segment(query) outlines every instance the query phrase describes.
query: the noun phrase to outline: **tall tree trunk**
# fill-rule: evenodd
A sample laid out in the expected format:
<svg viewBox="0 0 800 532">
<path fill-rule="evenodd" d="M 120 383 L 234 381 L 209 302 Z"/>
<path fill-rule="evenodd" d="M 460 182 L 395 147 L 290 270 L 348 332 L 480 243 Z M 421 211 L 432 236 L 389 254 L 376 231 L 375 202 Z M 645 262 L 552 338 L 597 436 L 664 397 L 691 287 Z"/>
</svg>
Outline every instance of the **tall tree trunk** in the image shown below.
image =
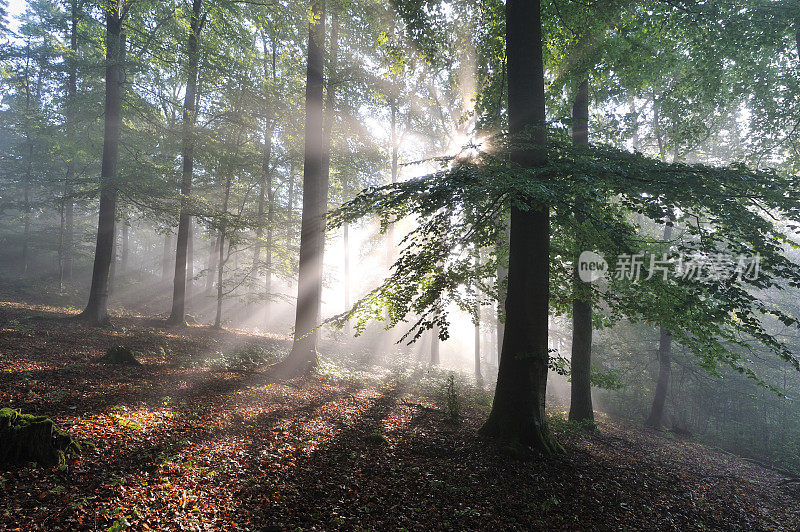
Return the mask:
<svg viewBox="0 0 800 532">
<path fill-rule="evenodd" d="M 498 296 L 498 304 L 496 322 L 497 348 L 495 354 L 498 365 L 501 354 L 503 341 L 505 330 L 505 311 L 507 290 L 507 286 L 504 286 L 507 281 L 508 273 L 507 262 L 498 259 L 497 272 Z M 502 222 L 505 228 L 504 234 L 505 238 L 503 245 L 507 244 L 510 238 L 510 226 L 505 217 Z"/>
<path fill-rule="evenodd" d="M 351 307 L 350 264 L 350 254 L 349 231 L 349 224 L 345 223 L 343 227 L 344 265 L 344 301 L 345 311 L 349 311 Z M 349 319 L 345 325 L 345 332 L 349 337 L 351 334 L 351 327 Z"/>
<path fill-rule="evenodd" d="M 165 282 L 168 280 L 171 262 L 172 242 L 172 235 L 168 234 L 164 236 L 164 240 L 162 256 L 162 281 Z"/>
<path fill-rule="evenodd" d="M 177 237 L 172 306 L 171 313 L 167 321 L 171 324 L 185 324 L 185 310 L 187 271 L 187 252 L 191 222 L 190 203 L 193 175 L 194 127 L 196 116 L 199 51 L 198 38 L 206 17 L 201 17 L 202 0 L 193 0 L 187 51 L 187 82 L 183 108 L 182 170 L 180 211 Z"/>
<path fill-rule="evenodd" d="M 476 288 L 474 334 L 474 371 L 477 384 L 479 387 L 483 387 L 483 378 L 481 368 L 481 315 L 480 292 L 478 288 Z M 476 248 L 474 251 L 475 264 L 476 268 L 480 268 L 481 264 L 481 255 L 480 250 Z"/>
<path fill-rule="evenodd" d="M 656 386 L 651 411 L 646 421 L 647 425 L 657 429 L 661 427 L 663 419 L 665 402 L 670 380 L 671 370 L 671 349 L 672 337 L 669 331 L 665 327 L 660 327 L 659 334 L 659 346 L 658 351 L 659 369 Z"/>
<path fill-rule="evenodd" d="M 659 329 L 659 341 L 658 354 L 659 368 L 654 396 L 650 414 L 646 420 L 646 425 L 657 429 L 661 427 L 664 413 L 664 408 L 667 394 L 669 387 L 671 371 L 671 352 L 672 336 L 669 330 L 662 326 Z M 672 234 L 672 225 L 665 225 L 663 236 L 665 243 L 670 241 Z"/>
<path fill-rule="evenodd" d="M 294 232 L 293 225 L 294 192 L 296 176 L 295 175 L 295 163 L 294 154 L 290 151 L 289 160 L 289 174 L 288 193 L 287 204 L 286 227 L 286 243 L 287 249 L 291 249 L 293 242 L 293 236 Z"/>
<path fill-rule="evenodd" d="M 129 254 L 129 227 L 127 223 L 122 223 L 122 246 L 120 264 L 120 269 L 122 273 L 126 273 L 128 268 Z"/>
<path fill-rule="evenodd" d="M 30 186 L 32 175 L 31 166 L 31 162 L 33 155 L 33 146 L 31 143 L 29 153 L 29 160 L 28 169 L 26 173 L 26 182 L 24 186 L 23 197 L 23 238 L 22 247 L 21 268 L 23 274 L 27 274 L 29 264 L 29 250 L 30 220 L 31 205 L 30 204 Z"/>
<path fill-rule="evenodd" d="M 548 366 L 549 263 L 550 231 L 549 209 L 535 208 L 525 210 L 511 206 L 511 220 L 506 325 L 492 410 L 480 433 L 498 437 L 526 447 L 532 447 L 546 453 L 558 452 L 560 448 L 549 432 L 544 411 Z M 524 168 L 533 168 L 546 164 L 546 125 L 540 0 L 506 0 L 509 134 L 520 143 L 510 151 L 510 160 Z M 533 136 L 530 140 L 520 135 L 528 132 Z"/>
<path fill-rule="evenodd" d="M 265 141 L 262 162 L 262 176 L 258 206 L 258 224 L 256 230 L 256 244 L 253 263 L 253 274 L 257 275 L 258 265 L 262 247 L 261 242 L 263 228 L 265 205 L 265 194 L 267 201 L 267 217 L 266 221 L 267 237 L 265 248 L 265 290 L 264 327 L 268 327 L 270 320 L 272 281 L 272 254 L 274 231 L 273 227 L 275 212 L 275 192 L 273 188 L 271 165 L 272 139 L 275 125 L 274 108 L 269 87 L 266 87 L 265 94 L 266 117 L 264 133 Z M 262 33 L 264 61 L 264 77 L 268 80 L 270 69 L 270 62 L 267 48 L 266 35 Z M 273 39 L 271 56 L 272 60 L 272 75 L 274 83 L 276 76 L 276 47 Z"/>
<path fill-rule="evenodd" d="M 399 150 L 397 127 L 398 97 L 397 93 L 398 89 L 397 75 L 395 73 L 392 77 L 392 94 L 390 98 L 390 117 L 391 139 L 392 148 L 391 155 L 391 181 L 393 184 L 397 182 L 398 178 Z M 387 237 L 387 268 L 391 268 L 394 261 L 394 224 L 392 223 L 388 226 Z"/>
<path fill-rule="evenodd" d="M 74 157 L 70 157 L 67 166 L 65 179 L 64 228 L 64 233 L 62 241 L 62 253 L 63 253 L 61 278 L 68 281 L 72 281 L 72 274 L 74 231 L 74 207 L 73 188 L 75 165 Z M 77 94 L 77 77 L 78 31 L 79 11 L 78 0 L 71 0 L 70 7 L 71 11 L 70 40 L 70 52 L 68 61 L 67 102 L 67 108 L 65 113 L 67 128 L 71 129 L 74 124 L 75 108 L 75 101 Z"/>
<path fill-rule="evenodd" d="M 286 375 L 310 373 L 318 364 L 317 351 L 318 335 L 316 329 L 319 323 L 321 305 L 323 258 L 325 239 L 325 217 L 327 209 L 328 175 L 324 170 L 323 127 L 323 83 L 325 24 L 325 0 L 312 0 L 309 33 L 306 96 L 304 179 L 299 262 L 298 291 L 293 348 L 288 357 L 276 368 L 278 372 Z"/>
<path fill-rule="evenodd" d="M 436 366 L 440 365 L 440 341 L 439 334 L 440 330 L 438 326 L 434 326 L 431 330 L 430 351 L 430 364 Z"/>
<path fill-rule="evenodd" d="M 115 216 L 118 191 L 115 183 L 121 120 L 121 88 L 123 76 L 125 49 L 125 38 L 121 31 L 123 19 L 120 0 L 108 0 L 106 12 L 106 80 L 104 142 L 100 181 L 100 200 L 97 237 L 91 287 L 88 302 L 82 316 L 94 324 L 104 324 L 109 321 L 107 307 L 110 268 L 113 256 L 113 243 L 115 231 Z"/>
<path fill-rule="evenodd" d="M 226 226 L 224 222 L 220 226 L 218 242 L 217 277 L 217 290 L 216 313 L 214 326 L 220 329 L 222 321 L 222 306 L 224 297 L 223 284 L 224 266 L 227 260 L 224 250 Z M 232 179 L 229 173 L 226 183 L 222 211 L 223 213 L 227 213 L 229 204 Z M 230 241 L 228 247 L 228 256 L 230 256 Z"/>
<path fill-rule="evenodd" d="M 31 137 L 30 124 L 28 123 L 25 128 L 26 143 L 28 148 L 26 168 L 23 185 L 23 203 L 22 207 L 23 227 L 23 233 L 21 254 L 20 261 L 20 268 L 22 275 L 27 274 L 28 266 L 28 244 L 30 228 L 30 189 L 32 176 L 34 148 L 33 141 Z M 29 122 L 31 103 L 30 75 L 31 49 L 31 44 L 29 39 L 26 49 L 26 57 L 24 73 L 25 93 L 25 110 L 26 122 Z"/>
<path fill-rule="evenodd" d="M 594 422 L 591 388 L 591 356 L 593 328 L 592 323 L 591 289 L 588 283 L 581 281 L 578 269 L 578 257 L 586 244 L 582 239 L 575 239 L 576 249 L 573 268 L 573 287 L 574 292 L 572 304 L 573 317 L 571 364 L 571 400 L 569 414 L 569 420 Z M 572 129 L 573 144 L 578 145 L 589 145 L 588 127 L 589 113 L 589 97 L 588 80 L 584 80 L 579 86 L 575 98 L 572 113 L 573 122 Z M 576 224 L 581 225 L 585 219 L 585 205 L 581 202 L 577 203 L 575 213 Z"/>
<path fill-rule="evenodd" d="M 481 346 L 480 313 L 481 311 L 479 302 L 476 305 L 476 311 L 477 317 L 474 326 L 474 370 L 476 381 L 479 387 L 483 387 L 483 379 L 481 367 Z"/>
<path fill-rule="evenodd" d="M 118 259 L 117 261 L 118 245 L 117 243 L 118 239 L 119 229 L 117 225 L 114 231 L 114 235 L 112 247 L 112 260 L 110 268 L 108 294 L 110 299 L 116 287 L 116 279 L 117 269 Z"/>
<path fill-rule="evenodd" d="M 190 216 L 189 222 L 186 267 L 186 290 L 184 298 L 185 304 L 185 311 L 187 314 L 190 310 L 193 295 L 194 275 L 194 218 Z"/>
<path fill-rule="evenodd" d="M 207 270 L 208 276 L 206 280 L 206 292 L 210 295 L 213 289 L 217 268 L 218 252 L 220 245 L 220 238 L 218 233 L 210 242 L 210 247 L 209 264 Z"/>
</svg>

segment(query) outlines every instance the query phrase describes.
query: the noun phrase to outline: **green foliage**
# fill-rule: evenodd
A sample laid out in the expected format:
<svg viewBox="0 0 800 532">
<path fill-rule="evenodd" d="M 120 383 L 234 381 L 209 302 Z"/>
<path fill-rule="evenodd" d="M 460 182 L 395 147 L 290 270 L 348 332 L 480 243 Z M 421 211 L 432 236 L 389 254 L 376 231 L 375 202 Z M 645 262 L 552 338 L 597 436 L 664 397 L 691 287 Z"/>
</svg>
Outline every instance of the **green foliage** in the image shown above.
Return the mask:
<svg viewBox="0 0 800 532">
<path fill-rule="evenodd" d="M 764 327 L 763 318 L 773 316 L 788 328 L 798 329 L 797 319 L 756 296 L 758 291 L 800 286 L 800 266 L 787 258 L 784 251 L 790 239 L 779 220 L 800 218 L 800 198 L 785 193 L 800 186 L 797 176 L 788 176 L 772 171 L 755 171 L 744 166 L 718 167 L 663 162 L 607 146 L 575 147 L 556 130 L 548 147 L 548 165 L 530 171 L 516 168 L 504 157 L 506 140 L 498 137 L 489 140 L 492 151 L 467 153 L 448 160 L 443 171 L 402 183 L 367 190 L 331 214 L 332 227 L 367 216 L 378 215 L 384 228 L 395 219 L 413 217 L 418 225 L 402 240 L 402 252 L 385 282 L 356 303 L 352 309 L 334 320 L 356 319 L 356 330 L 363 331 L 368 320 L 380 320 L 387 314 L 391 326 L 412 315 L 411 327 L 404 338 L 418 339 L 424 330 L 439 326 L 441 339 L 448 338 L 447 306 L 452 303 L 471 314 L 476 306 L 461 287 L 473 287 L 489 297 L 496 297 L 498 287 L 492 284 L 502 250 L 490 255 L 488 260 L 476 267 L 468 250 L 475 248 L 490 248 L 503 241 L 500 220 L 511 205 L 524 210 L 544 205 L 551 209 L 553 224 L 551 299 L 556 309 L 564 308 L 571 299 L 571 259 L 577 254 L 568 236 L 591 244 L 608 257 L 660 247 L 659 237 L 648 237 L 633 221 L 633 213 L 679 226 L 684 236 L 672 246 L 684 255 L 742 254 L 761 257 L 761 272 L 756 279 L 705 278 L 664 281 L 659 275 L 639 282 L 612 280 L 604 291 L 594 284 L 591 296 L 596 305 L 609 305 L 612 321 L 624 318 L 661 323 L 712 373 L 720 362 L 758 380 L 737 349 L 753 339 L 793 366 L 800 369 L 796 355 Z M 576 225 L 574 212 L 583 209 L 586 222 Z"/>
</svg>

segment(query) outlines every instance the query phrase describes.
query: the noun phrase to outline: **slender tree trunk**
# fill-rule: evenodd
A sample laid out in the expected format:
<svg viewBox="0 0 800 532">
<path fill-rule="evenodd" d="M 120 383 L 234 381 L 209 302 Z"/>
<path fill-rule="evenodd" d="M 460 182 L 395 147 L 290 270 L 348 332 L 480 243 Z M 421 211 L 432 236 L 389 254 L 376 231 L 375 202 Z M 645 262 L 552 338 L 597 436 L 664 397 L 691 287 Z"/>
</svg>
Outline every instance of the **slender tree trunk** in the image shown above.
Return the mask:
<svg viewBox="0 0 800 532">
<path fill-rule="evenodd" d="M 295 173 L 295 163 L 293 155 L 290 154 L 289 178 L 288 191 L 286 224 L 286 243 L 288 249 L 293 245 L 293 235 L 294 231 L 293 226 L 294 203 Z"/>
<path fill-rule="evenodd" d="M 218 253 L 217 282 L 216 313 L 215 318 L 214 327 L 221 328 L 222 316 L 222 306 L 224 295 L 223 290 L 224 258 L 224 229 L 221 228 L 218 241 L 219 245 Z"/>
<path fill-rule="evenodd" d="M 505 330 L 505 312 L 507 288 L 506 284 L 508 275 L 507 262 L 498 258 L 497 272 L 498 296 L 498 304 L 496 322 L 497 348 L 495 354 L 498 365 L 501 354 L 503 341 Z M 504 233 L 505 239 L 502 244 L 506 244 L 510 238 L 510 225 L 504 218 L 503 222 L 505 229 Z"/>
<path fill-rule="evenodd" d="M 121 8 L 121 0 L 109 0 L 107 4 L 106 17 L 106 80 L 104 142 L 100 182 L 100 198 L 98 226 L 95 255 L 89 299 L 82 316 L 94 324 L 104 324 L 109 321 L 107 307 L 110 268 L 113 257 L 113 242 L 115 231 L 115 218 L 117 197 L 116 172 L 121 119 L 121 90 L 125 50 L 125 38 L 121 31 L 123 19 Z"/>
<path fill-rule="evenodd" d="M 74 157 L 70 157 L 67 167 L 65 180 L 64 231 L 62 244 L 63 250 L 62 272 L 61 276 L 62 280 L 71 281 L 72 277 L 74 230 L 74 207 L 73 188 L 75 165 Z M 71 12 L 70 39 L 70 54 L 67 63 L 69 69 L 67 85 L 67 108 L 65 114 L 67 126 L 70 130 L 74 124 L 75 108 L 75 99 L 77 95 L 77 65 L 78 43 L 77 39 L 79 14 L 78 0 L 71 0 L 70 6 Z"/>
<path fill-rule="evenodd" d="M 272 137 L 274 132 L 275 120 L 270 88 L 268 86 L 265 92 L 266 109 L 265 132 L 265 142 L 262 163 L 262 178 L 258 209 L 259 213 L 259 223 L 256 231 L 257 241 L 254 262 L 256 270 L 261 249 L 261 238 L 263 227 L 265 193 L 267 198 L 267 218 L 266 222 L 267 236 L 265 248 L 265 291 L 264 326 L 268 329 L 270 320 L 272 281 L 272 257 L 274 234 L 273 226 L 275 214 L 275 193 L 273 185 L 273 175 L 271 168 Z M 267 80 L 270 71 L 266 37 L 262 32 L 264 63 L 264 75 Z M 272 59 L 272 72 L 273 82 L 276 82 L 276 46 L 273 39 L 271 55 Z"/>
<path fill-rule="evenodd" d="M 116 282 L 117 266 L 118 262 L 117 258 L 118 250 L 118 243 L 117 245 L 119 230 L 117 225 L 114 231 L 114 235 L 112 247 L 112 260 L 110 268 L 108 293 L 110 298 L 113 294 L 116 287 Z"/>
<path fill-rule="evenodd" d="M 349 224 L 345 223 L 343 227 L 344 265 L 344 302 L 345 310 L 349 311 L 351 307 L 350 264 L 350 254 L 349 231 Z M 352 333 L 349 319 L 345 325 L 345 332 L 349 337 Z"/>
<path fill-rule="evenodd" d="M 26 143 L 28 148 L 26 169 L 23 186 L 23 204 L 22 208 L 23 226 L 23 233 L 21 254 L 20 261 L 20 269 L 23 275 L 27 274 L 28 268 L 28 244 L 30 229 L 30 189 L 32 177 L 34 147 L 29 126 L 26 126 Z M 31 47 L 29 39 L 26 49 L 26 59 L 24 72 L 25 92 L 25 114 L 27 118 L 30 114 L 31 102 L 30 77 Z"/>
<path fill-rule="evenodd" d="M 122 246 L 120 264 L 120 269 L 122 273 L 126 273 L 128 268 L 129 254 L 129 227 L 127 223 L 122 223 Z"/>
<path fill-rule="evenodd" d="M 186 289 L 184 298 L 185 304 L 185 311 L 187 314 L 190 310 L 193 295 L 194 275 L 194 218 L 190 216 L 189 221 L 186 268 Z"/>
<path fill-rule="evenodd" d="M 524 210 L 512 205 L 511 220 L 506 325 L 492 411 L 480 432 L 485 435 L 498 437 L 526 447 L 532 447 L 546 453 L 557 452 L 561 450 L 549 432 L 544 411 L 548 365 L 549 263 L 550 235 L 549 209 L 535 208 Z M 546 163 L 546 128 L 540 0 L 506 0 L 508 77 L 509 133 L 520 143 L 510 153 L 511 161 L 523 168 L 534 168 Z M 532 135 L 531 141 L 520 135 L 528 132 Z"/>
<path fill-rule="evenodd" d="M 440 365 L 440 340 L 439 336 L 440 330 L 438 326 L 434 326 L 431 330 L 430 351 L 430 364 L 436 366 Z"/>
<path fill-rule="evenodd" d="M 304 179 L 299 265 L 298 294 L 293 348 L 289 355 L 277 368 L 279 373 L 287 375 L 308 373 L 316 367 L 318 335 L 316 329 L 319 323 L 321 304 L 323 257 L 325 240 L 325 217 L 327 209 L 328 175 L 324 170 L 323 107 L 323 81 L 325 26 L 325 0 L 312 0 L 308 48 L 306 99 Z"/>
<path fill-rule="evenodd" d="M 33 156 L 33 147 L 31 143 L 30 149 L 28 170 L 26 176 L 26 181 L 23 193 L 23 232 L 22 253 L 21 266 L 23 274 L 27 274 L 29 264 L 29 250 L 30 220 L 30 210 L 31 212 L 30 199 L 31 165 L 30 161 Z"/>
<path fill-rule="evenodd" d="M 172 235 L 168 234 L 164 237 L 163 251 L 162 254 L 162 281 L 167 282 L 169 275 L 170 268 L 171 262 L 172 240 Z"/>
<path fill-rule="evenodd" d="M 198 39 L 205 17 L 201 17 L 202 0 L 193 0 L 187 51 L 187 82 L 183 108 L 182 170 L 181 187 L 181 203 L 177 236 L 175 268 L 174 273 L 172 306 L 171 313 L 167 321 L 172 324 L 185 324 L 185 312 L 187 269 L 187 252 L 191 221 L 190 204 L 193 176 L 194 128 L 196 117 L 198 67 L 199 61 L 199 46 Z"/>
<path fill-rule="evenodd" d="M 390 98 L 390 121 L 392 150 L 391 169 L 391 182 L 396 184 L 398 177 L 399 151 L 397 127 L 397 114 L 398 110 L 397 93 L 397 75 L 392 75 L 392 94 Z M 391 267 L 394 261 L 394 223 L 389 225 L 387 233 L 387 269 Z"/>
<path fill-rule="evenodd" d="M 474 369 L 476 381 L 479 387 L 483 387 L 483 379 L 481 367 L 481 348 L 480 311 L 481 311 L 479 302 L 476 306 L 476 311 L 477 315 L 476 322 L 474 325 Z"/>
<path fill-rule="evenodd" d="M 481 315 L 480 292 L 476 287 L 475 309 L 474 336 L 474 371 L 477 385 L 483 388 L 483 378 L 481 368 Z M 475 249 L 474 254 L 475 264 L 476 268 L 480 268 L 481 264 L 481 254 L 479 249 Z"/>
<path fill-rule="evenodd" d="M 573 318 L 571 365 L 571 398 L 569 420 L 594 422 L 591 388 L 591 357 L 593 326 L 592 321 L 591 287 L 580 279 L 578 269 L 578 257 L 586 243 L 576 238 L 575 243 L 577 248 L 573 268 L 573 284 L 574 294 L 572 304 Z M 588 80 L 584 80 L 579 86 L 575 98 L 572 113 L 573 122 L 572 129 L 573 144 L 578 145 L 588 145 L 589 95 Z M 578 201 L 575 213 L 576 223 L 580 225 L 585 221 L 584 204 Z"/>
<path fill-rule="evenodd" d="M 223 284 L 224 266 L 227 261 L 224 250 L 226 225 L 223 221 L 220 228 L 218 241 L 217 278 L 217 290 L 216 313 L 214 326 L 220 329 L 222 320 L 222 306 L 224 297 Z M 226 181 L 222 210 L 223 214 L 228 212 L 232 179 L 230 173 Z M 228 245 L 228 256 L 230 256 L 230 242 Z"/>
<path fill-rule="evenodd" d="M 67 282 L 72 282 L 74 249 L 74 203 L 72 197 L 71 186 L 70 191 L 67 195 L 67 201 L 65 205 L 65 212 L 64 216 L 65 220 L 64 239 L 64 250 L 63 273 L 64 280 Z"/>
<path fill-rule="evenodd" d="M 64 214 L 66 197 L 63 197 L 59 207 L 59 217 L 60 219 L 58 245 L 58 268 L 59 292 L 63 292 L 64 284 L 64 242 L 65 220 Z"/>
<path fill-rule="evenodd" d="M 661 427 L 663 419 L 666 396 L 669 388 L 671 371 L 671 352 L 672 336 L 669 330 L 662 326 L 659 329 L 659 343 L 658 352 L 659 370 L 657 378 L 656 389 L 654 395 L 650 414 L 646 420 L 646 424 L 651 427 L 657 429 Z M 670 241 L 672 234 L 672 225 L 666 225 L 664 229 L 663 238 L 666 243 Z"/>
<path fill-rule="evenodd" d="M 208 272 L 208 276 L 206 282 L 206 292 L 210 295 L 213 289 L 217 268 L 218 251 L 220 246 L 220 238 L 218 233 L 210 243 L 210 250 Z"/>
</svg>

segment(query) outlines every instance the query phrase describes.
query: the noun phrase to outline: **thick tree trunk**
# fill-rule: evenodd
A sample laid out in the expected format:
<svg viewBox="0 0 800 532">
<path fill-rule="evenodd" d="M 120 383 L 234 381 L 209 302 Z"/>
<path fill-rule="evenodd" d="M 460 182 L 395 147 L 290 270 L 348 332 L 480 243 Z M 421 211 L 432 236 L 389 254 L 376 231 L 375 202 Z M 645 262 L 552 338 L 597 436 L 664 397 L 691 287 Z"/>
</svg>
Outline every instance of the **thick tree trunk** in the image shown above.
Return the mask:
<svg viewBox="0 0 800 532">
<path fill-rule="evenodd" d="M 182 170 L 180 211 L 177 235 L 175 268 L 174 273 L 172 306 L 171 313 L 167 321 L 171 324 L 185 324 L 185 312 L 187 269 L 187 253 L 191 221 L 190 204 L 193 176 L 194 128 L 196 117 L 198 67 L 199 61 L 199 46 L 198 39 L 204 20 L 201 16 L 202 0 L 193 0 L 187 50 L 187 82 L 183 108 Z"/>
<path fill-rule="evenodd" d="M 498 437 L 526 448 L 531 447 L 546 453 L 558 452 L 560 448 L 548 431 L 544 409 L 548 368 L 549 263 L 550 231 L 549 209 L 534 208 L 524 210 L 511 206 L 511 220 L 506 325 L 492 410 L 481 431 L 483 435 Z M 523 168 L 533 168 L 546 163 L 546 128 L 540 1 L 506 0 L 508 77 L 509 133 L 522 142 L 510 152 L 511 161 Z M 520 135 L 530 132 L 532 140 Z"/>
<path fill-rule="evenodd" d="M 125 39 L 121 32 L 122 23 L 121 0 L 109 0 L 106 12 L 106 47 L 106 80 L 104 142 L 100 181 L 100 200 L 97 237 L 91 287 L 87 305 L 81 316 L 94 324 L 104 324 L 109 321 L 107 307 L 110 268 L 113 257 L 113 243 L 115 231 L 115 218 L 117 197 L 116 172 L 121 119 L 121 90 L 125 49 Z"/>
<path fill-rule="evenodd" d="M 299 263 L 298 290 L 293 348 L 289 355 L 276 369 L 282 375 L 307 374 L 317 366 L 317 347 L 318 335 L 316 329 L 319 323 L 322 291 L 322 278 L 328 187 L 328 174 L 324 171 L 323 126 L 323 83 L 325 24 L 325 0 L 312 0 L 308 48 L 306 100 L 304 180 Z"/>
<path fill-rule="evenodd" d="M 578 271 L 578 256 L 584 249 L 586 243 L 576 238 L 576 253 L 573 269 L 574 298 L 572 303 L 573 317 L 571 364 L 571 400 L 569 414 L 569 419 L 575 421 L 594 422 L 591 388 L 591 356 L 593 328 L 592 323 L 591 289 L 588 283 L 581 281 Z M 575 98 L 572 113 L 573 122 L 572 129 L 573 144 L 578 145 L 588 145 L 589 93 L 587 79 L 579 85 Z M 575 217 L 578 224 L 582 224 L 585 218 L 584 207 L 580 202 L 576 207 Z"/>
</svg>

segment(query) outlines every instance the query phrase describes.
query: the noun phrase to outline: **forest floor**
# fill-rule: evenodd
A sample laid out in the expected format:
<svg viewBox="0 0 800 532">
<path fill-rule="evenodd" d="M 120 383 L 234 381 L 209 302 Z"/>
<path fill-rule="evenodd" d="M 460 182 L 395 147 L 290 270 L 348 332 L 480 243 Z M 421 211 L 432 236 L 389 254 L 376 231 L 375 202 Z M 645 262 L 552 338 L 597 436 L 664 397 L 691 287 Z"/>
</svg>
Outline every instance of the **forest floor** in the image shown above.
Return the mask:
<svg viewBox="0 0 800 532">
<path fill-rule="evenodd" d="M 548 459 L 515 460 L 502 446 L 480 439 L 476 432 L 487 412 L 487 397 L 459 379 L 454 387 L 460 408 L 447 401 L 445 372 L 422 369 L 362 373 L 326 363 L 315 377 L 279 383 L 268 381 L 262 368 L 287 350 L 286 340 L 197 326 L 175 331 L 140 318 L 118 317 L 111 328 L 90 328 L 67 318 L 70 310 L 4 301 L 0 306 L 0 405 L 48 416 L 78 439 L 95 443 L 63 469 L 0 466 L 0 530 L 321 530 L 336 529 L 359 530 L 538 530 L 797 530 L 800 526 L 800 489 L 783 476 L 726 453 L 602 416 L 598 431 L 590 434 L 554 413 L 550 423 L 566 454 Z M 121 344 L 133 348 L 142 367 L 110 367 L 97 362 L 107 348 Z"/>
</svg>

